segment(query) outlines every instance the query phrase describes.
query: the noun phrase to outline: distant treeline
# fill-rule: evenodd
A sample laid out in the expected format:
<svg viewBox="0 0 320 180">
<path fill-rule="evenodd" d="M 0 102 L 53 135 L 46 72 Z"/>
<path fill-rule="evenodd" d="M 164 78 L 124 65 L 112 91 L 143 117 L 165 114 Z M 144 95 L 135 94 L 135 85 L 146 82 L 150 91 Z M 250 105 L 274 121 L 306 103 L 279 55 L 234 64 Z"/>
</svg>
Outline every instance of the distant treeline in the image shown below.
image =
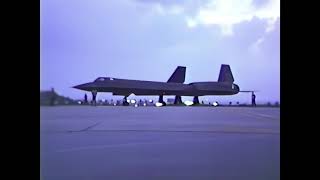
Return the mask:
<svg viewBox="0 0 320 180">
<path fill-rule="evenodd" d="M 62 96 L 53 91 L 40 91 L 40 104 L 41 106 L 58 105 L 76 105 L 77 103 L 77 101 L 67 97 Z"/>
</svg>

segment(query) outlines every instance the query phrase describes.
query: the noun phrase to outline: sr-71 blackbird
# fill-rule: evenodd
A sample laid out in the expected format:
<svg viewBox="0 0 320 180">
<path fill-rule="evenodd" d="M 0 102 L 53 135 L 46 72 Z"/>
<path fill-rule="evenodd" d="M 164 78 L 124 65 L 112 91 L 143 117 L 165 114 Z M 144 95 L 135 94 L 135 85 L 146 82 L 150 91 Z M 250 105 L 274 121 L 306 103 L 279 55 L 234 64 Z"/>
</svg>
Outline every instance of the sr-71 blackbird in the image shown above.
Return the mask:
<svg viewBox="0 0 320 180">
<path fill-rule="evenodd" d="M 239 93 L 240 89 L 238 85 L 234 83 L 234 79 L 229 65 L 222 64 L 220 70 L 218 81 L 200 82 L 195 82 L 187 84 L 184 84 L 185 79 L 186 67 L 182 66 L 178 66 L 167 82 L 146 81 L 138 80 L 121 79 L 117 78 L 107 77 L 100 77 L 91 82 L 74 86 L 73 88 L 91 92 L 93 96 L 96 96 L 97 92 L 112 92 L 113 95 L 120 95 L 124 96 L 123 105 L 130 105 L 127 101 L 127 97 L 132 94 L 137 95 L 143 95 L 148 96 L 155 95 L 159 96 L 159 103 L 162 103 L 162 105 L 166 105 L 163 99 L 163 95 L 174 95 L 175 99 L 174 104 L 182 104 L 181 96 L 193 96 L 193 104 L 199 104 L 199 96 L 214 95 L 233 95 Z"/>
</svg>

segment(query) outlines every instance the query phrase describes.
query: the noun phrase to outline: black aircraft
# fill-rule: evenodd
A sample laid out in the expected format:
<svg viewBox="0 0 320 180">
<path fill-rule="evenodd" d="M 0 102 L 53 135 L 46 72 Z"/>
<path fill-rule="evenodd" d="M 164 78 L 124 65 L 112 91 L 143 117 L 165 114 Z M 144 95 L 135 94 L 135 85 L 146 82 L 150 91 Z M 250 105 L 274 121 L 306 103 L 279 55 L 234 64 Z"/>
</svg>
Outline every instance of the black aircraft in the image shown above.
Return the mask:
<svg viewBox="0 0 320 180">
<path fill-rule="evenodd" d="M 132 94 L 137 95 L 143 95 L 147 96 L 151 95 L 155 95 L 159 96 L 159 103 L 166 105 L 163 99 L 163 95 L 174 95 L 175 99 L 174 104 L 182 104 L 181 96 L 194 96 L 193 103 L 195 104 L 199 104 L 198 96 L 213 95 L 232 95 L 236 94 L 240 92 L 239 86 L 233 83 L 234 79 L 229 65 L 222 64 L 219 75 L 218 81 L 214 82 L 195 82 L 187 84 L 184 84 L 185 78 L 186 67 L 178 66 L 167 82 L 144 81 L 138 80 L 134 80 L 122 79 L 107 77 L 100 77 L 92 82 L 87 83 L 75 86 L 73 88 L 91 92 L 92 92 L 94 96 L 97 92 L 112 92 L 113 95 L 120 95 L 124 96 L 123 105 L 130 105 L 127 101 L 127 97 Z"/>
</svg>

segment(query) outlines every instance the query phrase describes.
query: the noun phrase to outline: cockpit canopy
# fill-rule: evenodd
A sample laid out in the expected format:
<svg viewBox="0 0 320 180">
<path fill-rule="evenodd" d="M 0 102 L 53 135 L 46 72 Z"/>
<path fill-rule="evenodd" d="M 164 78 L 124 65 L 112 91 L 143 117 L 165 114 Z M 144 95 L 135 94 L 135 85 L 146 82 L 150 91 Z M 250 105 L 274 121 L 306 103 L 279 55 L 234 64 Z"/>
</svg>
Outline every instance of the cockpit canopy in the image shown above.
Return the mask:
<svg viewBox="0 0 320 180">
<path fill-rule="evenodd" d="M 99 82 L 108 81 L 112 80 L 111 81 L 115 79 L 111 77 L 101 77 L 97 78 L 94 82 Z"/>
</svg>

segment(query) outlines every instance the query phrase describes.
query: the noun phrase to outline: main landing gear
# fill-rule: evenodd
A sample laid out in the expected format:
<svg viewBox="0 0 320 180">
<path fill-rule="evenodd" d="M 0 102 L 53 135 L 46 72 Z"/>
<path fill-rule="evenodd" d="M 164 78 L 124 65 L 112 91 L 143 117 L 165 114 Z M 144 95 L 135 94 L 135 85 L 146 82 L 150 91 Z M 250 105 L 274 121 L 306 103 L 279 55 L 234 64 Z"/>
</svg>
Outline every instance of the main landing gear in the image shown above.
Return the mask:
<svg viewBox="0 0 320 180">
<path fill-rule="evenodd" d="M 182 101 L 181 96 L 175 96 L 174 104 L 176 105 L 181 104 L 182 104 Z"/>
<path fill-rule="evenodd" d="M 160 95 L 159 98 L 158 102 L 161 103 L 162 103 L 163 106 L 166 106 L 166 104 L 163 99 L 163 95 Z"/>
<path fill-rule="evenodd" d="M 194 96 L 193 101 L 193 105 L 198 105 L 199 103 L 200 105 L 199 100 L 198 96 Z"/>
</svg>

